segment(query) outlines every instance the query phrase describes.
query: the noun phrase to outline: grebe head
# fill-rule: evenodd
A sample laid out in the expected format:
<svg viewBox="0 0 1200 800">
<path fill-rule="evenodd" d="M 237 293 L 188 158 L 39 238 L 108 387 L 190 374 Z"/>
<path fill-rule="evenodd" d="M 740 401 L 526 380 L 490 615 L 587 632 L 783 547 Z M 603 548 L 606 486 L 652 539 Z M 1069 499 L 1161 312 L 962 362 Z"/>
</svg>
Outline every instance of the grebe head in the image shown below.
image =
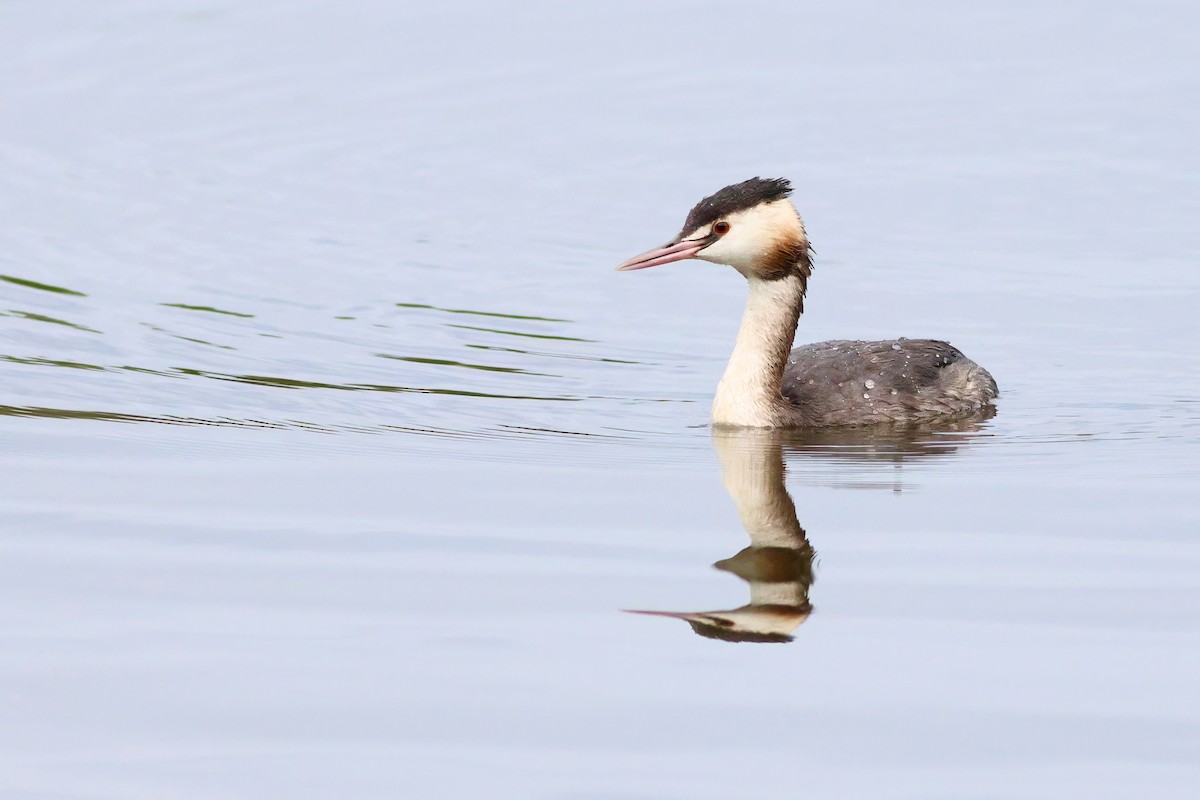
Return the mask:
<svg viewBox="0 0 1200 800">
<path fill-rule="evenodd" d="M 635 256 L 616 268 L 623 271 L 641 269 L 692 258 L 733 266 L 745 277 L 771 280 L 785 277 L 798 271 L 806 278 L 811 268 L 808 239 L 800 216 L 788 198 L 792 190 L 787 179 L 765 179 L 756 177 L 724 188 L 699 202 L 690 212 L 679 235 L 666 245 Z"/>
</svg>

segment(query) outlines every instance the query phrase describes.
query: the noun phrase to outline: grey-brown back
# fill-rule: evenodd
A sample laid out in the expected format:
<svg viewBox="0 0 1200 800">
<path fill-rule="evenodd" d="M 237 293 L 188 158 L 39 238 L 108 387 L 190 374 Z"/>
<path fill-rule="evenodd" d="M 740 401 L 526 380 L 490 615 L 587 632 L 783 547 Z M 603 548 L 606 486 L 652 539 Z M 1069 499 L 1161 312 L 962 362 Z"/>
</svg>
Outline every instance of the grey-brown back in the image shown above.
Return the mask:
<svg viewBox="0 0 1200 800">
<path fill-rule="evenodd" d="M 983 411 L 999 393 L 996 382 L 988 372 L 946 341 L 902 338 L 893 340 L 871 341 L 835 340 L 806 345 L 791 351 L 780 388 L 796 416 L 792 424 L 804 426 L 837 426 L 925 420 L 941 417 L 963 416 Z"/>
</svg>

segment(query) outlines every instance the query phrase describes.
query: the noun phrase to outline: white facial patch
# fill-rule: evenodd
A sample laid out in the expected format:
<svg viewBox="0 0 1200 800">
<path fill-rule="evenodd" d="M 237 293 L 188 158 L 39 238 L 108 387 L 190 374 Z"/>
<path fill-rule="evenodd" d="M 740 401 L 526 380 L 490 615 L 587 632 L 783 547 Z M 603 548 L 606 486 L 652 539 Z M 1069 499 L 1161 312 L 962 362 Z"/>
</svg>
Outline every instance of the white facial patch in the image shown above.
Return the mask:
<svg viewBox="0 0 1200 800">
<path fill-rule="evenodd" d="M 700 251 L 695 258 L 732 266 L 746 277 L 754 275 L 759 265 L 772 263 L 774 253 L 782 248 L 791 248 L 798 242 L 807 241 L 802 219 L 790 201 L 782 199 L 728 215 L 722 219 L 730 226 L 728 232 L 710 246 Z M 688 239 L 703 238 L 711 233 L 713 225 L 705 225 L 684 237 Z"/>
</svg>

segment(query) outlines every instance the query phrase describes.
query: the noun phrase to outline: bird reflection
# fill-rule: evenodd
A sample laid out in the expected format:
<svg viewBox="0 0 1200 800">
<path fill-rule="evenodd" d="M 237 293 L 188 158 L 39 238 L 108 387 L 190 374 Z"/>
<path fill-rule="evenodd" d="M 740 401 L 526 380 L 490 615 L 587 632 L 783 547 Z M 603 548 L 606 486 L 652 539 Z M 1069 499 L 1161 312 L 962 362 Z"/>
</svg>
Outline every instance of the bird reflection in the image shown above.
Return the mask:
<svg viewBox="0 0 1200 800">
<path fill-rule="evenodd" d="M 811 432 L 764 429 L 713 429 L 713 442 L 722 466 L 724 485 L 736 505 L 742 525 L 750 536 L 750 546 L 712 565 L 745 581 L 749 587 L 749 603 L 733 609 L 687 612 L 633 610 L 629 612 L 685 620 L 699 636 L 731 642 L 783 643 L 793 641 L 793 632 L 808 619 L 813 609 L 810 599 L 816 553 L 798 519 L 794 503 L 785 485 L 785 451 L 799 458 L 830 458 L 901 463 L 910 458 L 949 455 L 983 428 L 983 420 L 978 418 L 936 428 L 916 427 L 884 431 Z"/>
</svg>

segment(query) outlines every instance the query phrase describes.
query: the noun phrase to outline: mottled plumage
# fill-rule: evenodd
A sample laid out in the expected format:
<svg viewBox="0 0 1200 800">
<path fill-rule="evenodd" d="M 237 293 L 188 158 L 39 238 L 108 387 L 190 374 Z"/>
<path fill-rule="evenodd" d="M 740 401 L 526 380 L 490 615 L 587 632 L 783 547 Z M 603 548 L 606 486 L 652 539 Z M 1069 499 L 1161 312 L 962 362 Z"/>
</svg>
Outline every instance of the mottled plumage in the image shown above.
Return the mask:
<svg viewBox="0 0 1200 800">
<path fill-rule="evenodd" d="M 980 413 L 998 394 L 998 389 L 991 375 L 946 341 L 902 338 L 894 340 L 872 341 L 835 340 L 806 345 L 792 350 L 782 376 L 781 392 L 794 410 L 794 425 L 805 427 L 837 426 L 924 420 Z"/>
</svg>

